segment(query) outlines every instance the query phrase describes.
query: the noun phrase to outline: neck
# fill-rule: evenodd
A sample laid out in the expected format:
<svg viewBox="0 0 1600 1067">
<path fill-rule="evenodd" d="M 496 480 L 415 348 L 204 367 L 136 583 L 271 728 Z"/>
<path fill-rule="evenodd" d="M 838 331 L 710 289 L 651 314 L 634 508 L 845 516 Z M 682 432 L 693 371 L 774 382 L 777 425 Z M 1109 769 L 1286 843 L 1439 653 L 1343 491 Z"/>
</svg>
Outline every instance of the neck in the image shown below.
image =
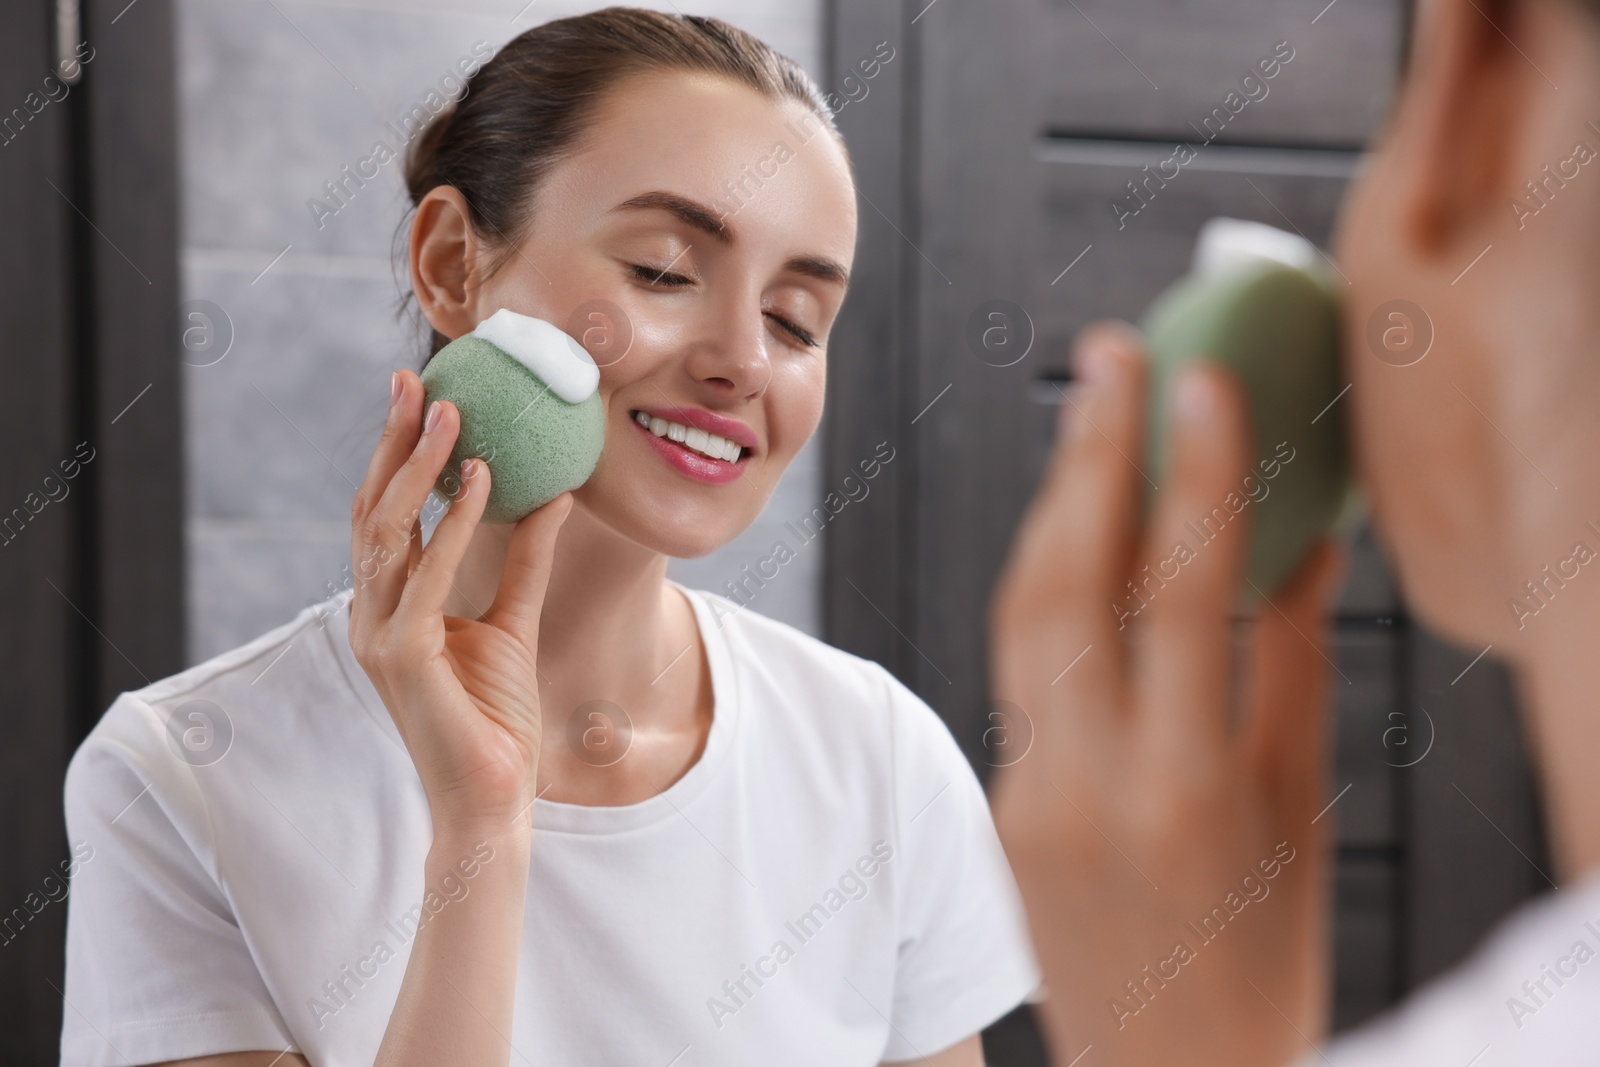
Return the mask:
<svg viewBox="0 0 1600 1067">
<path fill-rule="evenodd" d="M 673 658 L 698 641 L 691 607 L 666 581 L 667 557 L 623 538 L 600 521 L 585 507 L 576 503 L 559 536 L 541 616 L 538 653 L 541 709 L 546 737 L 561 736 L 575 708 L 589 700 L 606 699 L 626 708 L 635 725 L 648 728 L 650 717 L 669 713 L 657 696 L 677 688 L 651 685 Z M 456 588 L 443 608 L 447 614 L 475 617 L 488 609 L 499 586 L 512 525 L 480 525 L 457 572 Z M 698 656 L 684 655 L 678 664 L 698 662 Z"/>
<path fill-rule="evenodd" d="M 1594 770 L 1595 755 L 1600 752 L 1600 714 L 1595 695 L 1600 689 L 1600 662 L 1595 641 L 1600 632 L 1600 560 L 1593 574 L 1587 566 L 1527 627 L 1533 631 L 1516 663 L 1524 719 L 1538 767 L 1550 841 L 1560 884 L 1565 885 L 1600 865 L 1600 777 Z"/>
</svg>

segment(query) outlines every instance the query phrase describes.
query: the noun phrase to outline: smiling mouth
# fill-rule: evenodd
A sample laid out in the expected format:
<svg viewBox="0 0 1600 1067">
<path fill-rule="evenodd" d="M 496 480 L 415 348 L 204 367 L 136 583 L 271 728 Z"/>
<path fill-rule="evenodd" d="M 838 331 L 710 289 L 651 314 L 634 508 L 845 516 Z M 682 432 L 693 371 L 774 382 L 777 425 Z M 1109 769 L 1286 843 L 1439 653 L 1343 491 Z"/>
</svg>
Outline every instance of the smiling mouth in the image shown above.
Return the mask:
<svg viewBox="0 0 1600 1067">
<path fill-rule="evenodd" d="M 731 440 L 684 424 L 649 415 L 641 411 L 633 411 L 632 418 L 655 436 L 668 439 L 701 456 L 736 464 L 748 450 Z"/>
</svg>

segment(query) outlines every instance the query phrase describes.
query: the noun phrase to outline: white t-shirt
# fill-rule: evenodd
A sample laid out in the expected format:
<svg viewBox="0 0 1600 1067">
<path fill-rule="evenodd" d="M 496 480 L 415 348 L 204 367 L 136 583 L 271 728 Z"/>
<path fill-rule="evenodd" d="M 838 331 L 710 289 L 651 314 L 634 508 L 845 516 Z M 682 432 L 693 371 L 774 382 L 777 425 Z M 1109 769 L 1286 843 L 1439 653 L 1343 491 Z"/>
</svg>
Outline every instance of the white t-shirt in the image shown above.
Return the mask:
<svg viewBox="0 0 1600 1067">
<path fill-rule="evenodd" d="M 1468 959 L 1394 1009 L 1336 1041 L 1322 1055 L 1308 1054 L 1297 1067 L 1542 1067 L 1591 1067 L 1600 1062 L 1600 872 L 1598 868 L 1567 888 L 1524 906 L 1502 923 Z"/>
<path fill-rule="evenodd" d="M 537 801 L 513 1031 L 514 1062 L 565 1067 L 848 1066 L 921 1058 L 966 1038 L 1024 1000 L 1039 982 L 1018 895 L 977 780 L 937 714 L 885 670 L 712 594 L 687 590 L 707 650 L 715 715 L 702 757 L 666 791 L 633 806 L 593 807 Z M 466 898 L 489 855 L 463 855 L 451 884 L 423 886 L 431 829 L 425 793 L 390 716 L 348 646 L 348 590 L 244 646 L 116 700 L 75 756 L 66 777 L 66 825 L 78 859 L 69 899 L 63 1065 L 128 1065 L 250 1049 L 296 1049 L 316 1067 L 371 1067 L 396 999 L 419 917 Z"/>
</svg>

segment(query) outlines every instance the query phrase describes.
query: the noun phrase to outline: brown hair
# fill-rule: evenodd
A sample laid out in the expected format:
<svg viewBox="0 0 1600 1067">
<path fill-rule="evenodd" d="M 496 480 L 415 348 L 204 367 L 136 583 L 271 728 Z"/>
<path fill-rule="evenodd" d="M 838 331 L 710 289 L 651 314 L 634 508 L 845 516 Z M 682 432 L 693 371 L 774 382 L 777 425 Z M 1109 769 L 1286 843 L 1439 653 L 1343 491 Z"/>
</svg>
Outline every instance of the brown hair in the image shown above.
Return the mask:
<svg viewBox="0 0 1600 1067">
<path fill-rule="evenodd" d="M 631 74 L 670 70 L 721 75 L 775 100 L 790 98 L 805 104 L 838 136 L 822 93 L 801 66 L 752 35 L 716 18 L 665 14 L 636 8 L 615 7 L 552 21 L 527 30 L 501 47 L 468 81 L 464 97 L 432 119 L 408 149 L 404 172 L 412 210 L 433 187 L 450 186 L 462 192 L 474 230 L 493 246 L 503 246 L 507 257 L 528 223 L 534 191 L 545 174 L 578 140 L 606 92 Z M 429 356 L 448 341 L 434 330 Z"/>
</svg>

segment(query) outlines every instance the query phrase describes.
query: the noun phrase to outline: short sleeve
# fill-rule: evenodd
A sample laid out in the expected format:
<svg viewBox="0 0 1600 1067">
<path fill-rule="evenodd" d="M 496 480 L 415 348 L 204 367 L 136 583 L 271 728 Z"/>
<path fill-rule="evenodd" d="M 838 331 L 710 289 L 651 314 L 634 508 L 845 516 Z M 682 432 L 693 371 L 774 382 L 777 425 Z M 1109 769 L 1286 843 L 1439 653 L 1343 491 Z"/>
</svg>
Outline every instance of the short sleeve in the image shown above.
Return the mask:
<svg viewBox="0 0 1600 1067">
<path fill-rule="evenodd" d="M 290 1048 L 288 1031 L 261 979 L 246 941 L 210 868 L 209 825 L 192 770 L 162 745 L 165 735 L 155 711 L 130 694 L 122 694 L 70 762 L 65 787 L 66 823 L 74 864 L 67 903 L 67 957 L 61 1059 L 63 1067 L 121 1067 L 237 1051 Z"/>
<path fill-rule="evenodd" d="M 890 1038 L 883 1060 L 917 1060 L 956 1044 L 1015 1008 L 1039 987 L 1040 975 L 1028 936 L 1021 898 L 997 835 L 986 798 L 974 772 L 937 713 L 885 670 L 894 742 L 901 924 Z"/>
</svg>

